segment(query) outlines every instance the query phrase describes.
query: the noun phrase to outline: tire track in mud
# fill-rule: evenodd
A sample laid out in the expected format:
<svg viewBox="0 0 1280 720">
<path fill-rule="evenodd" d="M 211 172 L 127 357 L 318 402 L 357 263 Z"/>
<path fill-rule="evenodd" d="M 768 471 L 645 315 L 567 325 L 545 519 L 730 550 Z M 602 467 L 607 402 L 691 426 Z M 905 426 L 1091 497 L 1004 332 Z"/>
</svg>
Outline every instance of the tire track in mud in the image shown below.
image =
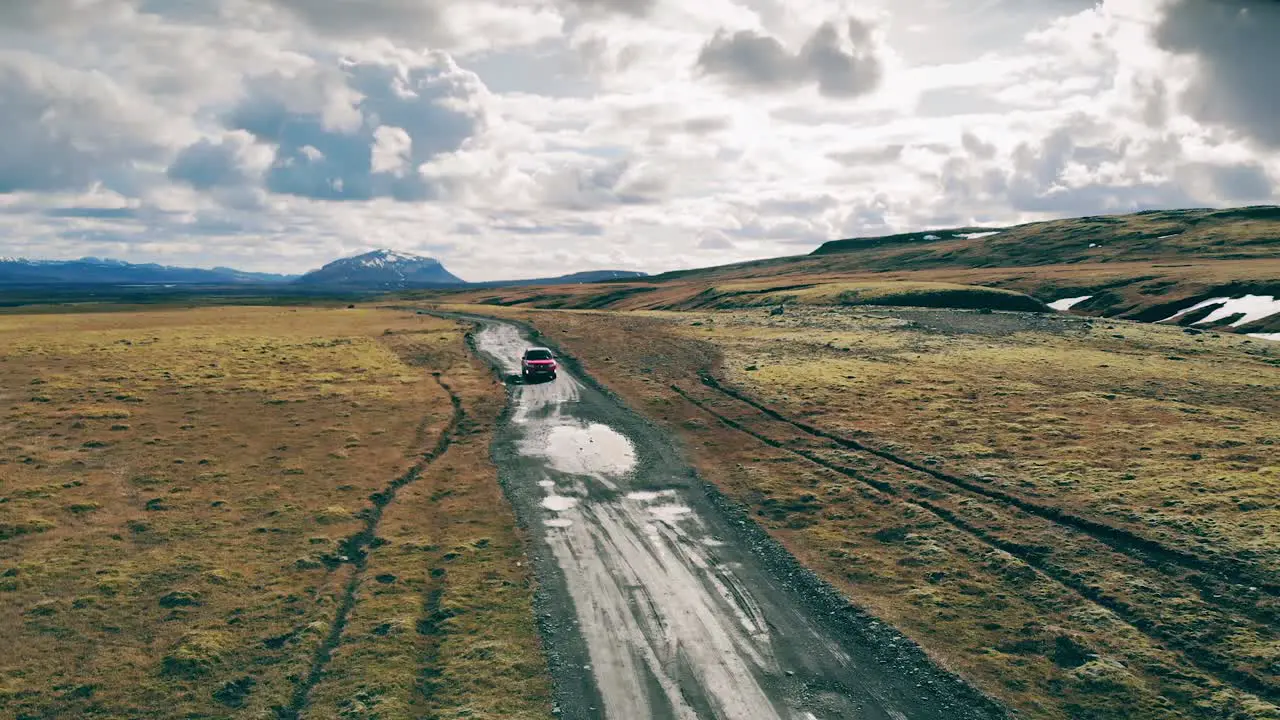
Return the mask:
<svg viewBox="0 0 1280 720">
<path fill-rule="evenodd" d="M 289 706 L 274 709 L 278 720 L 300 720 L 307 709 L 311 692 L 320 682 L 333 653 L 339 646 L 350 615 L 356 604 L 356 596 L 363 580 L 369 553 L 379 546 L 377 531 L 385 510 L 394 501 L 399 490 L 419 479 L 428 467 L 447 452 L 465 416 L 461 399 L 441 377 L 441 372 L 432 372 L 434 380 L 448 395 L 452 408 L 450 420 L 440 434 L 435 445 L 402 475 L 394 479 L 382 490 L 369 495 L 372 505 L 364 510 L 365 524 L 361 530 L 345 539 L 340 546 L 341 564 L 352 564 L 352 571 L 344 590 L 329 633 L 314 654 L 309 672 L 295 690 Z M 425 420 L 420 428 L 424 428 L 429 424 Z"/>
<path fill-rule="evenodd" d="M 1144 616 L 1127 603 L 1111 596 L 1069 570 L 1046 560 L 1043 552 L 999 537 L 931 501 L 915 486 L 906 486 L 906 494 L 893 484 L 871 478 L 851 467 L 835 463 L 809 451 L 793 447 L 756 431 L 716 410 L 674 383 L 670 388 L 688 402 L 726 426 L 747 435 L 768 446 L 800 457 L 826 469 L 856 480 L 874 490 L 922 508 L 944 522 L 988 546 L 1012 555 L 1049 580 L 1071 591 L 1083 599 L 1107 610 L 1160 647 L 1180 658 L 1187 664 L 1240 691 L 1274 702 L 1280 701 L 1280 690 L 1251 674 L 1237 670 L 1224 658 L 1163 629 L 1162 625 Z M 780 420 L 803 431 L 803 423 Z M 741 401 L 758 410 L 762 409 L 755 402 Z M 1269 629 L 1262 625 L 1261 630 L 1269 635 Z M 733 399 L 740 399 L 728 392 L 724 393 Z M 777 411 L 764 414 L 772 417 Z"/>
<path fill-rule="evenodd" d="M 1088 535 L 1118 551 L 1139 559 L 1157 570 L 1168 564 L 1176 564 L 1190 571 L 1209 573 L 1233 585 L 1254 588 L 1269 595 L 1280 597 L 1280 584 L 1261 575 L 1233 558 L 1206 558 L 1197 554 L 1169 547 L 1159 542 L 1124 529 L 1093 520 L 1050 506 L 1043 505 L 916 462 L 893 453 L 817 427 L 787 416 L 742 392 L 724 385 L 713 376 L 704 372 L 699 375 L 701 382 L 709 388 L 750 406 L 776 420 L 792 426 L 808 434 L 834 443 L 848 449 L 869 454 L 912 471 L 925 474 L 953 486 L 1001 503 Z M 1238 606 L 1232 606 L 1237 612 L 1243 609 Z"/>
</svg>

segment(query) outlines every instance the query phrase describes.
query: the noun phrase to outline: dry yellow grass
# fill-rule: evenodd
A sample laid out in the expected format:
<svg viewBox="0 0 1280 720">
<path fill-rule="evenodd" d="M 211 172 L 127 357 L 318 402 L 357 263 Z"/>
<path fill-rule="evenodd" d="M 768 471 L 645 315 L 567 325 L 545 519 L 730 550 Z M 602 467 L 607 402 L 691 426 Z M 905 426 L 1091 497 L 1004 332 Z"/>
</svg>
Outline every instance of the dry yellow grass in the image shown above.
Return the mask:
<svg viewBox="0 0 1280 720">
<path fill-rule="evenodd" d="M 805 411 L 808 418 L 831 429 L 883 437 L 1010 490 L 1060 502 L 1210 553 L 1230 553 L 1249 558 L 1269 574 L 1280 574 L 1280 508 L 1273 501 L 1280 493 L 1280 374 L 1261 342 L 1216 334 L 1188 337 L 1177 329 L 1135 324 L 1101 325 L 1064 334 L 1031 331 L 998 336 L 919 332 L 890 320 L 868 317 L 852 323 L 816 318 L 772 326 L 722 319 L 716 327 L 726 333 L 726 375 L 769 402 Z"/>
<path fill-rule="evenodd" d="M 846 281 L 822 282 L 793 286 L 783 279 L 773 278 L 768 280 L 744 281 L 713 286 L 707 293 L 713 299 L 695 304 L 699 309 L 745 307 L 792 304 L 826 306 L 862 306 L 866 305 L 1033 310 L 1047 309 L 1030 297 L 1014 291 L 961 284 L 907 280 L 850 282 Z"/>
<path fill-rule="evenodd" d="M 459 557 L 464 573 L 493 573 L 511 583 L 511 590 L 492 599 L 499 621 L 461 629 L 464 644 L 489 637 L 507 644 L 517 671 L 493 679 L 516 718 L 546 715 L 549 702 L 519 545 L 486 462 L 473 458 L 458 466 L 457 481 L 471 490 L 458 515 L 424 512 L 429 499 L 407 492 L 385 511 L 393 542 L 374 541 L 361 574 L 349 554 L 366 524 L 373 497 L 419 462 L 454 418 L 449 392 L 430 374 L 435 371 L 481 419 L 502 393 L 468 355 L 454 323 L 372 309 L 211 308 L 120 313 L 0 315 L 0 637 L 22 651 L 0 658 L 0 717 L 274 716 L 292 709 L 324 643 L 339 641 L 328 671 L 355 672 L 341 663 L 356 648 L 383 673 L 370 681 L 398 703 L 424 702 L 416 679 L 425 672 L 456 673 L 460 659 L 431 650 L 415 624 L 425 614 L 432 559 L 401 538 L 450 538 L 470 530 L 467 512 L 490 517 L 491 557 Z M 368 622 L 386 615 L 375 599 L 383 585 L 407 590 L 394 612 L 412 618 L 408 646 L 389 633 L 364 635 Z M 324 689 L 329 672 L 312 696 L 305 717 L 335 717 L 369 683 Z M 333 634 L 349 587 L 357 590 L 347 632 Z M 487 424 L 470 424 L 468 443 L 486 445 Z M 381 583 L 382 565 L 394 565 L 397 582 Z M 455 463 L 448 451 L 436 462 Z"/>
</svg>

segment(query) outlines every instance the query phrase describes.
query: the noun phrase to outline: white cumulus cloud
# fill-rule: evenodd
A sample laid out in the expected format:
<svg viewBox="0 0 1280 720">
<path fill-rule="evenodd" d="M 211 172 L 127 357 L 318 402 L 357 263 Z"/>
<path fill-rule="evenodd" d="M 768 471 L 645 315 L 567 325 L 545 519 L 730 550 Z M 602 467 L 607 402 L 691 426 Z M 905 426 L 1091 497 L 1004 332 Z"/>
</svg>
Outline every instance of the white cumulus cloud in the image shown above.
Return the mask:
<svg viewBox="0 0 1280 720">
<path fill-rule="evenodd" d="M 1275 202 L 1280 171 L 1280 86 L 1272 81 L 1280 11 L 1263 0 L 1062 0 L 1055 3 L 846 0 L 502 0 L 49 0 L 0 6 L 0 255 L 89 256 L 297 272 L 375 245 L 435 255 L 464 279 L 486 280 L 608 267 L 652 271 L 805 252 L 827 239 L 959 224 L 1002 224 L 1058 216 L 1181 206 Z"/>
</svg>

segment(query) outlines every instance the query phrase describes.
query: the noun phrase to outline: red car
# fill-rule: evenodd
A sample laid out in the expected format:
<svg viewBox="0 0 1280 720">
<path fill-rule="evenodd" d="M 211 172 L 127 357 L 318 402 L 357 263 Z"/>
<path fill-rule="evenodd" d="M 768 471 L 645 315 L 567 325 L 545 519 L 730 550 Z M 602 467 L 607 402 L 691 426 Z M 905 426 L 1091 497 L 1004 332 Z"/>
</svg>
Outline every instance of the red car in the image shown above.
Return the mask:
<svg viewBox="0 0 1280 720">
<path fill-rule="evenodd" d="M 536 377 L 548 377 L 553 380 L 557 377 L 557 364 L 552 353 L 549 349 L 540 347 L 526 349 L 522 358 L 522 378 L 527 381 Z"/>
</svg>

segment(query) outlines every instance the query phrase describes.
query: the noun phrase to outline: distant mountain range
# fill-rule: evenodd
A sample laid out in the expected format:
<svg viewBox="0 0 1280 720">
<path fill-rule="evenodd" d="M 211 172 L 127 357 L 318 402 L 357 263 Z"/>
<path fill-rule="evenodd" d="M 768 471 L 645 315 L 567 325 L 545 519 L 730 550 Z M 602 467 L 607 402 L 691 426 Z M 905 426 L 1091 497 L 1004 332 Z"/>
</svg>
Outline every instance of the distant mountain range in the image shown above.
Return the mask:
<svg viewBox="0 0 1280 720">
<path fill-rule="evenodd" d="M 326 290 L 366 292 L 427 288 L 431 289 L 546 284 L 570 284 L 646 277 L 645 273 L 613 270 L 580 272 L 552 278 L 468 283 L 449 272 L 434 258 L 382 249 L 335 261 L 302 275 L 292 275 L 246 272 L 224 267 L 210 269 L 188 268 L 154 264 L 135 264 L 117 260 L 89 257 L 67 261 L 40 260 L 0 257 L 0 287 L 47 288 L 71 286 L 261 286 L 280 291 L 292 288 L 313 292 Z"/>
<path fill-rule="evenodd" d="M 156 264 L 134 264 L 116 260 L 89 257 L 68 261 L 33 260 L 0 257 L 0 285 L 67 285 L 190 284 L 271 284 L 286 283 L 294 280 L 295 276 L 246 272 L 224 267 L 205 269 L 175 267 Z"/>
</svg>

